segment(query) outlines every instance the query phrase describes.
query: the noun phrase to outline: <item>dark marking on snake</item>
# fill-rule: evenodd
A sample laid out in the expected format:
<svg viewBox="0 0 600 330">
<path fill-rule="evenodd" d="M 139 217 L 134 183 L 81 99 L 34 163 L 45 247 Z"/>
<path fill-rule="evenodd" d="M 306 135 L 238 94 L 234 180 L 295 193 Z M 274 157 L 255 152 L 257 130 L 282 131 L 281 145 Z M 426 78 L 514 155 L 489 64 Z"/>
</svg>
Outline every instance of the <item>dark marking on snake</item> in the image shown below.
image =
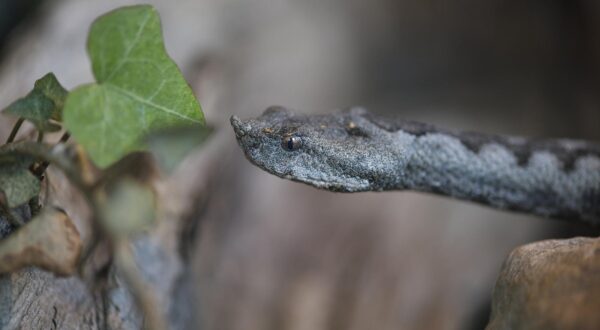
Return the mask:
<svg viewBox="0 0 600 330">
<path fill-rule="evenodd" d="M 465 131 L 466 132 L 459 132 L 440 128 L 430 124 L 411 121 L 406 121 L 394 118 L 387 118 L 374 115 L 370 113 L 366 113 L 362 116 L 379 127 L 389 132 L 405 131 L 416 136 L 421 136 L 433 133 L 440 133 L 457 138 L 468 149 L 477 154 L 483 146 L 494 143 L 503 146 L 509 150 L 515 157 L 519 166 L 526 166 L 534 152 L 539 152 L 543 151 L 553 154 L 561 163 L 564 171 L 569 172 L 574 169 L 577 159 L 587 156 L 592 156 L 600 158 L 600 146 L 585 142 L 578 145 L 570 146 L 557 140 L 533 139 L 522 140 L 518 139 L 512 139 L 506 136 Z"/>
</svg>

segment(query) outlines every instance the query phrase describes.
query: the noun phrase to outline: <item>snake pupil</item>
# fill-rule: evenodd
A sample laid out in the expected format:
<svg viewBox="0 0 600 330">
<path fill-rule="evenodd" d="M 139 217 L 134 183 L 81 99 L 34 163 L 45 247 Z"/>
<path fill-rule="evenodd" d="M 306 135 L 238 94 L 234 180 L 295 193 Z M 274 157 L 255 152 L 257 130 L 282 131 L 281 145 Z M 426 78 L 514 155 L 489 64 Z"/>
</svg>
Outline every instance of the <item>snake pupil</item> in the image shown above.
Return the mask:
<svg viewBox="0 0 600 330">
<path fill-rule="evenodd" d="M 302 145 L 302 141 L 300 137 L 296 136 L 287 136 L 289 137 L 285 137 L 282 141 L 282 147 L 286 150 L 291 151 L 298 150 Z"/>
</svg>

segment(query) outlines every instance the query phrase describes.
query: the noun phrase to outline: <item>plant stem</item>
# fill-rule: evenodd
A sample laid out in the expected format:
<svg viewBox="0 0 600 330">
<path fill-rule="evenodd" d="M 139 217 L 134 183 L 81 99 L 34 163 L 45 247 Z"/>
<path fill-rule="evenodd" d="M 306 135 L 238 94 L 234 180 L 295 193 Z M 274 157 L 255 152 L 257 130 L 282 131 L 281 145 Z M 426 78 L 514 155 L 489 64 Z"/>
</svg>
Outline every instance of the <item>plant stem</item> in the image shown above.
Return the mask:
<svg viewBox="0 0 600 330">
<path fill-rule="evenodd" d="M 43 131 L 38 131 L 37 142 L 41 143 L 42 142 L 43 142 L 44 135 Z"/>
<path fill-rule="evenodd" d="M 6 143 L 10 143 L 13 142 L 20 128 L 24 121 L 24 118 L 19 118 L 13 127 L 11 132 L 6 142 Z"/>
<path fill-rule="evenodd" d="M 52 152 L 52 149 L 46 144 L 28 141 L 20 142 L 5 146 L 5 150 L 9 152 L 14 152 L 18 154 L 27 155 L 52 164 L 56 165 L 60 170 L 64 172 L 67 177 L 76 187 L 81 189 L 83 193 L 87 190 L 87 186 L 77 170 L 73 167 L 71 163 Z"/>
<path fill-rule="evenodd" d="M 31 215 L 32 218 L 38 214 L 39 214 L 41 208 L 40 205 L 39 200 L 39 196 L 36 196 L 29 200 L 28 204 L 30 209 Z"/>
<path fill-rule="evenodd" d="M 69 132 L 65 132 L 61 137 L 59 141 L 59 143 L 63 143 L 67 142 L 70 137 L 70 133 Z"/>
<path fill-rule="evenodd" d="M 37 177 L 41 177 L 46 170 L 50 163 L 48 161 L 44 161 L 35 169 L 34 173 Z M 66 132 L 61 136 L 61 137 L 58 143 L 65 143 L 70 137 L 70 133 Z"/>
</svg>

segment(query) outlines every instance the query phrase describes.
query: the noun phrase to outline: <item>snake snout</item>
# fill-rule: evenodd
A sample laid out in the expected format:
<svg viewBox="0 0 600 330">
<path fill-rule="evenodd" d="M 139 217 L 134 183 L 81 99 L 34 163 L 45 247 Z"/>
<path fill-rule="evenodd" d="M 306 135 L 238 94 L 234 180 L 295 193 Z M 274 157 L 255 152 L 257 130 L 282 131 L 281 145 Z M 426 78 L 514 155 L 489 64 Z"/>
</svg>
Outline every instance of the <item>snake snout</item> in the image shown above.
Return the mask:
<svg viewBox="0 0 600 330">
<path fill-rule="evenodd" d="M 230 118 L 230 120 L 231 124 L 237 137 L 240 137 L 245 135 L 249 133 L 250 129 L 250 125 L 247 125 L 249 124 L 243 122 L 240 118 L 234 115 Z"/>
</svg>

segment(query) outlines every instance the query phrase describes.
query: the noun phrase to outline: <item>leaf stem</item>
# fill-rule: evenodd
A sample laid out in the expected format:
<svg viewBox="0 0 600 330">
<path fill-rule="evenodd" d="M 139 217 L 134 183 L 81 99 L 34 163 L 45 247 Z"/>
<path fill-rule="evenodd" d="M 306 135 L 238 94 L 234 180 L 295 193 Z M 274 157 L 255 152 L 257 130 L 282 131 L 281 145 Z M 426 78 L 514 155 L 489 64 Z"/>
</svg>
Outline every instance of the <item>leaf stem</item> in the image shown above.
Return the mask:
<svg viewBox="0 0 600 330">
<path fill-rule="evenodd" d="M 13 127 L 11 132 L 6 142 L 6 143 L 10 143 L 13 142 L 20 128 L 24 121 L 24 118 L 19 118 Z"/>
<path fill-rule="evenodd" d="M 41 177 L 43 175 L 50 163 L 51 162 L 45 161 L 44 160 L 36 169 L 35 167 L 34 173 L 37 177 Z M 70 134 L 69 132 L 65 132 L 61 137 L 58 143 L 64 143 L 70 138 Z"/>
<path fill-rule="evenodd" d="M 49 163 L 56 165 L 60 170 L 64 172 L 67 177 L 74 185 L 82 190 L 82 191 L 87 190 L 87 186 L 77 170 L 73 167 L 71 163 L 55 154 L 50 147 L 46 144 L 28 141 L 24 141 L 4 146 L 3 149 L 9 152 L 30 156 Z"/>
<path fill-rule="evenodd" d="M 39 200 L 39 196 L 36 196 L 31 199 L 30 199 L 28 203 L 30 210 L 31 214 L 31 218 L 32 218 L 38 214 L 40 213 L 41 207 Z"/>
<path fill-rule="evenodd" d="M 61 137 L 59 141 L 59 143 L 65 143 L 69 140 L 70 136 L 70 133 L 69 132 L 65 132 Z"/>
</svg>

